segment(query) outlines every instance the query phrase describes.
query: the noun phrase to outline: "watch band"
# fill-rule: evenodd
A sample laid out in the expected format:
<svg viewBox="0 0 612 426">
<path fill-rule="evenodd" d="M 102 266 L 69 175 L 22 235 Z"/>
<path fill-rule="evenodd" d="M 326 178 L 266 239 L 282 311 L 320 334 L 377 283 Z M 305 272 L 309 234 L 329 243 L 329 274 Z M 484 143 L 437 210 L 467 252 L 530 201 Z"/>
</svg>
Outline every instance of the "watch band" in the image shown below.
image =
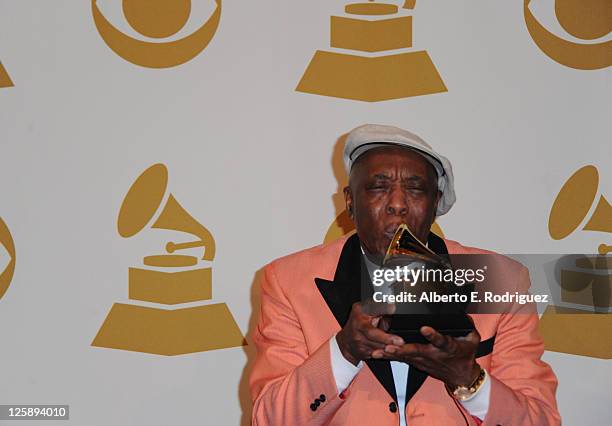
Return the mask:
<svg viewBox="0 0 612 426">
<path fill-rule="evenodd" d="M 486 370 L 480 367 L 480 371 L 473 383 L 468 386 L 458 386 L 453 389 L 446 385 L 447 390 L 453 397 L 459 401 L 464 402 L 469 400 L 474 397 L 485 382 L 488 376 Z"/>
</svg>

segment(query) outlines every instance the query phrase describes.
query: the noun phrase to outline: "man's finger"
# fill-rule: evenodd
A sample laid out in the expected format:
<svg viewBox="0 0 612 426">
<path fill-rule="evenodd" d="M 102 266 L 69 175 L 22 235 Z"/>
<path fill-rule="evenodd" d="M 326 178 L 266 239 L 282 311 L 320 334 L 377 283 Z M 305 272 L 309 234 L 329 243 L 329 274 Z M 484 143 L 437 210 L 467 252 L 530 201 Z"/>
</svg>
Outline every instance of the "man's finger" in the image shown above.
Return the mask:
<svg viewBox="0 0 612 426">
<path fill-rule="evenodd" d="M 380 343 L 386 345 L 391 345 L 389 344 L 400 346 L 404 344 L 403 338 L 392 334 L 387 333 L 379 328 L 372 327 L 363 331 L 363 335 L 369 340 L 373 342 Z"/>
<path fill-rule="evenodd" d="M 465 340 L 476 345 L 480 343 L 481 337 L 477 330 L 474 330 L 471 332 L 466 336 L 465 335 Z"/>
<path fill-rule="evenodd" d="M 417 348 L 412 345 L 405 345 L 400 347 L 392 345 L 387 345 L 384 349 L 383 358 L 390 360 L 399 361 L 409 363 L 422 362 L 423 360 L 428 358 L 428 354 L 424 354 Z"/>
<path fill-rule="evenodd" d="M 383 316 L 378 324 L 378 328 L 379 328 L 385 331 L 388 331 L 390 327 L 390 319 L 389 317 L 385 317 Z"/>
<path fill-rule="evenodd" d="M 451 351 L 453 340 L 447 336 L 441 334 L 431 327 L 427 326 L 423 326 L 420 330 L 421 333 L 430 343 L 444 351 Z"/>
<path fill-rule="evenodd" d="M 380 359 L 385 357 L 385 353 L 384 349 L 377 349 L 372 352 L 371 357 L 372 358 L 376 359 Z"/>
<path fill-rule="evenodd" d="M 388 345 L 384 348 L 386 352 L 395 356 L 402 357 L 427 356 L 429 356 L 428 350 L 431 345 L 413 344 L 405 344 L 403 345 Z"/>
<path fill-rule="evenodd" d="M 352 313 L 358 316 L 366 315 L 368 315 L 364 313 L 362 305 L 360 302 L 354 302 L 352 306 Z"/>
</svg>

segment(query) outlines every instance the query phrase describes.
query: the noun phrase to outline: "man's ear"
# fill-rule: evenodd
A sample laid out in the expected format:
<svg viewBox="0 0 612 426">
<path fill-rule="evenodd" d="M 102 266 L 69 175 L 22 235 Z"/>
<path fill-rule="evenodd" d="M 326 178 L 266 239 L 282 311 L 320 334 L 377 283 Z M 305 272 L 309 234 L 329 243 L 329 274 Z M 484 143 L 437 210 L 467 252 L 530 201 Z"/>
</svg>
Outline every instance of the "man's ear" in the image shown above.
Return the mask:
<svg viewBox="0 0 612 426">
<path fill-rule="evenodd" d="M 436 216 L 437 208 L 439 202 L 442 196 L 442 192 L 438 190 L 436 194 L 436 196 L 434 204 L 434 216 Z"/>
<path fill-rule="evenodd" d="M 343 191 L 345 200 L 346 210 L 349 216 L 353 221 L 354 217 L 354 210 L 352 193 L 349 186 L 346 186 Z"/>
</svg>

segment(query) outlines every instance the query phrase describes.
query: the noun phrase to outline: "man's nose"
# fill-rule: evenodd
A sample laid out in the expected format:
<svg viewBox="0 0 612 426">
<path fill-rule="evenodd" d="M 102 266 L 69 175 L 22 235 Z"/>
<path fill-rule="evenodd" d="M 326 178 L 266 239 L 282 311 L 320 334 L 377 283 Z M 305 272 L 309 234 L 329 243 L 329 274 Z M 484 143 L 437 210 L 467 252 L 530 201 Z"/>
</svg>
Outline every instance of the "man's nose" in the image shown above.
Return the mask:
<svg viewBox="0 0 612 426">
<path fill-rule="evenodd" d="M 391 215 L 396 215 L 403 216 L 407 214 L 408 210 L 408 206 L 406 196 L 403 191 L 399 188 L 395 188 L 390 191 L 388 202 L 386 208 L 387 213 Z"/>
</svg>

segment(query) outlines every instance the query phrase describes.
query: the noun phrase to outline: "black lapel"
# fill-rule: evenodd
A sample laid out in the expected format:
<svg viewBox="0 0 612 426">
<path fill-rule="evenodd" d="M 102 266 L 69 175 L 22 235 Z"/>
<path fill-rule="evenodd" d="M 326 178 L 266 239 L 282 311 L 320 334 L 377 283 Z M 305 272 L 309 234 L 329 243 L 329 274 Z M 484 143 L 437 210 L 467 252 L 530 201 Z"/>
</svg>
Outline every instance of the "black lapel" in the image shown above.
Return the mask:
<svg viewBox="0 0 612 426">
<path fill-rule="evenodd" d="M 360 243 L 356 234 L 348 239 L 343 247 L 333 281 L 331 281 L 319 278 L 315 278 L 315 282 L 322 296 L 341 327 L 343 327 L 348 318 L 352 304 L 359 301 L 361 297 L 360 291 L 361 267 L 362 261 Z"/>
<path fill-rule="evenodd" d="M 361 279 L 369 279 L 361 251 L 360 242 L 356 234 L 348 239 L 343 247 L 333 281 L 315 278 L 315 282 L 322 296 L 341 327 L 343 327 L 348 319 L 352 304 L 361 300 Z M 365 361 L 372 372 L 395 401 L 397 400 L 391 367 L 389 361 L 369 359 Z"/>
<path fill-rule="evenodd" d="M 445 243 L 444 240 L 432 232 L 430 232 L 428 239 L 428 247 L 433 251 L 438 254 L 448 255 L 448 251 Z"/>
<path fill-rule="evenodd" d="M 493 352 L 494 343 L 496 338 L 496 334 L 490 338 L 486 340 L 480 342 L 476 353 L 476 358 L 483 357 L 488 355 Z"/>
</svg>

